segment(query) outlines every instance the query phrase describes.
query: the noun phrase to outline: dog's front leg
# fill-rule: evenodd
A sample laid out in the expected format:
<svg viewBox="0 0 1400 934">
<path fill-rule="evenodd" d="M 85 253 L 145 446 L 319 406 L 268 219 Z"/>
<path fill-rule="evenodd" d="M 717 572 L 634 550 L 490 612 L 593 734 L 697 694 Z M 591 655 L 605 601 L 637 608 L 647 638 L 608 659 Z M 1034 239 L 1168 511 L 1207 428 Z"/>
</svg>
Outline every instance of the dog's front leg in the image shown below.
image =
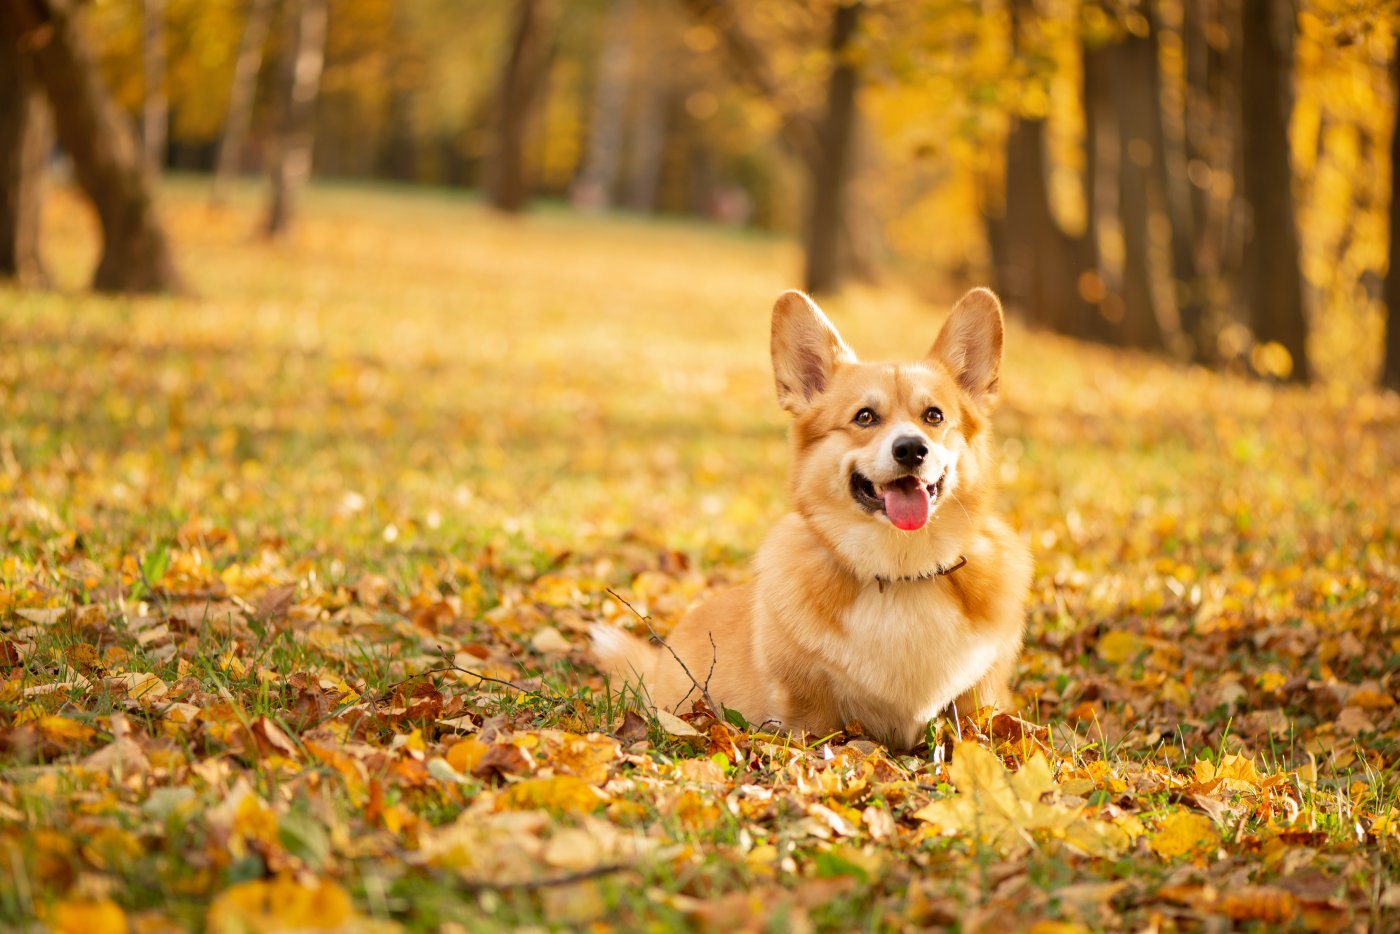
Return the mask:
<svg viewBox="0 0 1400 934">
<path fill-rule="evenodd" d="M 986 673 L 969 689 L 961 694 L 953 703 L 956 710 L 954 716 L 966 716 L 985 706 L 1004 708 L 1010 703 L 1011 693 L 1009 685 L 1018 653 L 1014 652 L 1007 652 L 994 661 Z"/>
<path fill-rule="evenodd" d="M 814 678 L 805 682 L 795 680 L 789 683 L 774 682 L 769 689 L 768 722 L 780 724 L 782 730 L 820 735 L 826 735 L 843 727 L 834 696 L 824 678 Z"/>
</svg>

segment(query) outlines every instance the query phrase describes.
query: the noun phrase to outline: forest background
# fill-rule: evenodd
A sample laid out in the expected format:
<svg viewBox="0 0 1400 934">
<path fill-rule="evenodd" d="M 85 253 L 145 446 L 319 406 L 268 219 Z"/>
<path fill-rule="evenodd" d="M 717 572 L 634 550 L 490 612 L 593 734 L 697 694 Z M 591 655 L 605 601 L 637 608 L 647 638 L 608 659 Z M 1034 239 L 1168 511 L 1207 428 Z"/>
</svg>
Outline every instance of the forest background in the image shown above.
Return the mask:
<svg viewBox="0 0 1400 934">
<path fill-rule="evenodd" d="M 1400 905 L 1399 667 L 1400 427 L 1395 101 L 1400 72 L 1395 5 L 1314 0 L 781 2 L 777 0 L 11 0 L 0 5 L 0 796 L 0 925 L 99 934 L 120 931 L 635 929 L 1394 930 Z M 663 633 L 696 601 L 746 577 L 746 559 L 785 506 L 786 444 L 766 358 L 769 301 L 785 287 L 805 285 L 864 356 L 905 358 L 923 350 L 955 296 L 986 282 L 1007 299 L 1007 357 L 997 427 L 1001 510 L 1032 547 L 1036 569 L 1013 709 L 937 718 L 913 755 L 892 754 L 851 725 L 829 737 L 773 736 L 703 704 L 672 717 L 651 712 L 592 667 L 585 633 L 597 621 Z"/>
</svg>

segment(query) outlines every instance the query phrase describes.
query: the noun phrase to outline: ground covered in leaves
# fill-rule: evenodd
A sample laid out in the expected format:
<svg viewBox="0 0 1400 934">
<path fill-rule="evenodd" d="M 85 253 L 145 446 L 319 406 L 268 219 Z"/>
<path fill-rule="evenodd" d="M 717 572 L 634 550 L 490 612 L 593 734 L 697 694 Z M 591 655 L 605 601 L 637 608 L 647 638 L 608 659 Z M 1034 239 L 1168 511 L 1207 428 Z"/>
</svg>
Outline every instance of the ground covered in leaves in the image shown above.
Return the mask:
<svg viewBox="0 0 1400 934">
<path fill-rule="evenodd" d="M 254 195 L 217 210 L 190 181 L 171 192 L 170 218 L 193 297 L 111 301 L 78 293 L 96 245 L 80 205 L 60 191 L 47 211 L 58 293 L 0 295 L 0 927 L 73 931 L 496 930 L 515 928 L 774 930 L 1394 930 L 1400 925 L 1397 676 L 1400 659 L 1400 400 L 1278 388 L 1071 344 L 1012 325 L 999 422 L 1004 511 L 1033 545 L 1037 566 L 1017 710 L 931 724 L 927 748 L 900 756 L 859 735 L 776 737 L 701 713 L 653 719 L 588 665 L 584 631 L 600 619 L 646 631 L 623 599 L 665 631 L 696 599 L 746 576 L 745 558 L 784 506 L 786 446 L 766 361 L 768 306 L 798 267 L 790 244 L 685 225 L 541 213 L 509 222 L 447 195 L 349 189 L 313 191 L 301 234 L 281 247 L 253 241 Z M 828 308 L 856 349 L 873 357 L 908 357 L 927 347 L 944 309 L 893 290 L 852 294 Z"/>
</svg>

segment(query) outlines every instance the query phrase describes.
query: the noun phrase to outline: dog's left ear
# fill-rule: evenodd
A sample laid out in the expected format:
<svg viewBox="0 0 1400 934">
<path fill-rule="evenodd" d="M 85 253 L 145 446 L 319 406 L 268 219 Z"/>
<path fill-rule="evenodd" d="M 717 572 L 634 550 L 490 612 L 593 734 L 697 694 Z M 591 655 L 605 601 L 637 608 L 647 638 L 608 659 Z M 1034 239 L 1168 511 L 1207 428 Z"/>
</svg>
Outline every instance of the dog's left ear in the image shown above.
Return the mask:
<svg viewBox="0 0 1400 934">
<path fill-rule="evenodd" d="M 975 288 L 961 298 L 946 321 L 928 355 L 944 363 L 962 387 L 980 403 L 986 405 L 994 404 L 997 397 L 1003 349 L 1004 324 L 1001 304 L 993 292 L 985 288 Z"/>
</svg>

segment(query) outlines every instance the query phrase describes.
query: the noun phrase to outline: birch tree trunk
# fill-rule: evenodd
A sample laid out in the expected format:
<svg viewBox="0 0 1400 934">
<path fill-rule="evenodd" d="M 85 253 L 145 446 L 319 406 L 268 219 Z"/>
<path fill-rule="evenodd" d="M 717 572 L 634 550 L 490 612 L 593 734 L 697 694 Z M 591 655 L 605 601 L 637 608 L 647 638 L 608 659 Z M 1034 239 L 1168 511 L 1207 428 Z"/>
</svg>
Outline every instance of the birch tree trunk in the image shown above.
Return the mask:
<svg viewBox="0 0 1400 934">
<path fill-rule="evenodd" d="M 154 176 L 158 176 L 163 165 L 168 131 L 168 99 L 165 88 L 166 66 L 166 0 L 142 0 L 142 48 L 144 79 L 144 98 L 142 110 L 141 138 L 146 169 Z"/>
<path fill-rule="evenodd" d="M 270 197 L 264 232 L 270 238 L 284 236 L 291 228 L 302 192 L 311 173 L 314 136 L 314 117 L 324 60 L 327 19 L 327 0 L 291 0 L 288 7 L 288 40 L 282 72 L 284 96 L 280 130 L 270 168 Z"/>
<path fill-rule="evenodd" d="M 218 151 L 211 191 L 211 200 L 217 203 L 225 198 L 229 184 L 240 172 L 251 118 L 258 77 L 274 8 L 274 0 L 251 0 L 240 41 L 230 88 L 228 107 Z"/>
<path fill-rule="evenodd" d="M 577 206 L 590 209 L 606 208 L 612 203 L 621 159 L 624 111 L 626 106 L 635 14 L 635 0 L 615 0 L 609 15 L 606 37 L 600 51 L 592 115 L 583 167 L 573 187 L 572 200 Z"/>
<path fill-rule="evenodd" d="M 668 107 L 672 95 L 664 68 L 644 68 L 644 76 L 638 91 L 628 147 L 628 173 L 626 183 L 626 204 L 632 210 L 648 214 L 655 210 L 667 129 Z"/>
</svg>

